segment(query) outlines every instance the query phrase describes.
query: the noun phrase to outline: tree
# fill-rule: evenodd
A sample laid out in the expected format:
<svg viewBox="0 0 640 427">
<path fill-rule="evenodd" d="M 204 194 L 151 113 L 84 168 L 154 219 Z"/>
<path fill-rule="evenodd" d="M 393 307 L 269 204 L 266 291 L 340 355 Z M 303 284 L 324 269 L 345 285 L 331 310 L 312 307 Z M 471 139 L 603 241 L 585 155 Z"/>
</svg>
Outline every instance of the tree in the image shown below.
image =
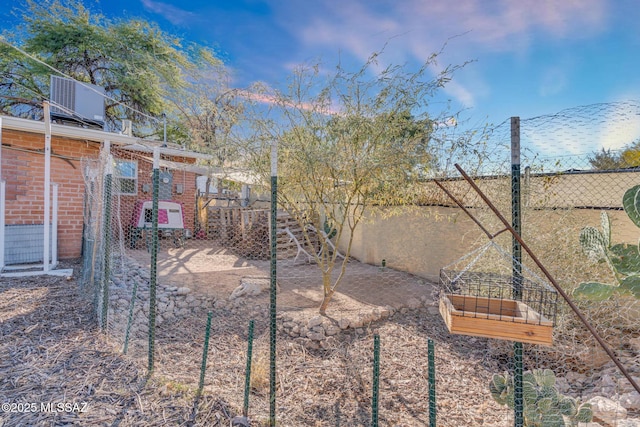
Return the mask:
<svg viewBox="0 0 640 427">
<path fill-rule="evenodd" d="M 621 161 L 619 153 L 614 152 L 612 153 L 610 149 L 606 149 L 602 148 L 601 151 L 593 153 L 593 155 L 589 158 L 589 162 L 593 168 L 600 170 L 604 170 L 617 169 L 621 167 Z"/>
<path fill-rule="evenodd" d="M 367 209 L 373 206 L 390 206 L 410 203 L 415 192 L 414 184 L 424 179 L 439 160 L 435 153 L 444 151 L 445 140 L 438 138 L 441 128 L 453 126 L 452 116 L 447 110 L 434 114 L 428 103 L 461 66 L 449 66 L 430 78 L 438 54 L 434 54 L 416 71 L 408 71 L 405 66 L 391 66 L 377 72 L 377 52 L 357 71 L 351 72 L 338 65 L 334 74 L 327 78 L 320 74 L 321 65 L 298 68 L 291 77 L 288 90 L 272 95 L 273 106 L 267 118 L 256 122 L 258 139 L 266 149 L 274 140 L 278 145 L 278 202 L 300 225 L 308 245 L 317 237 L 321 249 L 315 254 L 316 262 L 322 273 L 323 299 L 319 311 L 324 314 L 345 273 L 356 228 L 363 220 Z M 269 153 L 267 149 L 257 152 L 254 166 L 267 182 Z M 332 236 L 343 244 L 344 258 L 340 258 L 337 251 L 333 251 L 329 240 Z M 341 269 L 336 280 L 332 279 L 332 270 Z"/>
<path fill-rule="evenodd" d="M 204 47 L 195 45 L 183 46 L 178 38 L 168 35 L 152 23 L 140 20 L 113 21 L 88 10 L 77 0 L 55 0 L 41 1 L 27 0 L 22 23 L 16 28 L 2 32 L 6 43 L 0 44 L 0 113 L 28 117 L 42 117 L 41 102 L 49 97 L 49 74 L 56 74 L 52 67 L 77 80 L 103 87 L 106 95 L 105 111 L 108 128 L 119 129 L 121 119 L 132 119 L 138 126 L 133 130 L 141 137 L 161 130 L 158 119 L 167 109 L 168 93 L 185 90 L 192 74 L 202 67 L 218 63 L 212 53 Z M 15 46 L 46 64 L 33 60 L 10 45 Z"/>
<path fill-rule="evenodd" d="M 192 83 L 187 92 L 172 98 L 171 102 L 174 110 L 172 117 L 172 123 L 174 127 L 174 141 L 184 144 L 188 148 L 212 155 L 205 164 L 210 170 L 209 178 L 206 187 L 208 192 L 210 180 L 215 172 L 219 185 L 229 172 L 235 171 L 242 154 L 243 137 L 234 133 L 243 123 L 245 110 L 242 91 L 230 87 L 228 74 L 224 67 L 211 67 L 208 78 Z M 218 188 L 218 194 L 221 194 L 221 188 Z"/>
<path fill-rule="evenodd" d="M 628 145 L 621 152 L 613 152 L 609 149 L 602 148 L 601 151 L 593 153 L 592 157 L 589 157 L 589 161 L 592 167 L 599 170 L 607 170 L 620 169 L 640 166 L 640 139 Z"/>
<path fill-rule="evenodd" d="M 625 166 L 622 167 L 636 167 L 640 166 L 640 139 L 633 143 L 623 150 L 620 156 L 622 161 Z"/>
</svg>

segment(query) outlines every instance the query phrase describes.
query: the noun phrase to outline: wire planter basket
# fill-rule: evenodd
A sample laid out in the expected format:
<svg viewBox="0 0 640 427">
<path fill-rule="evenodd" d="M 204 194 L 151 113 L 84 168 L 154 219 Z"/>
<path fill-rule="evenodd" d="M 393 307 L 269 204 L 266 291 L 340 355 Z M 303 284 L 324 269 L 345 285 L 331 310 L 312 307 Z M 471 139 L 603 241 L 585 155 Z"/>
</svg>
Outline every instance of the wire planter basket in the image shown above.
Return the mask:
<svg viewBox="0 0 640 427">
<path fill-rule="evenodd" d="M 557 315 L 558 295 L 556 290 L 526 267 L 518 263 L 492 240 L 486 244 L 440 271 L 440 283 L 442 287 L 439 306 L 441 314 L 450 333 L 500 339 L 546 345 L 552 345 L 552 334 Z M 485 256 L 490 249 L 494 250 L 507 265 L 513 268 L 512 273 L 475 271 L 472 269 Z M 476 256 L 469 264 L 460 269 L 455 268 L 474 255 Z"/>
</svg>

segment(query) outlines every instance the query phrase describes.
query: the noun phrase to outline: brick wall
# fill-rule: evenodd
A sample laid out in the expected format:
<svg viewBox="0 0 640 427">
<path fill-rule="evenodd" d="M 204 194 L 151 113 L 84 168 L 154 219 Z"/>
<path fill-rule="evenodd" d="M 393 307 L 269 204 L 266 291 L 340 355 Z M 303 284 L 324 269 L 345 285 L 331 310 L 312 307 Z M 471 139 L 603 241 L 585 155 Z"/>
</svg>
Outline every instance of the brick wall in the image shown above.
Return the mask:
<svg viewBox="0 0 640 427">
<path fill-rule="evenodd" d="M 153 165 L 149 154 L 133 153 L 129 151 L 120 150 L 116 148 L 112 150 L 113 155 L 118 158 L 137 161 L 138 169 L 137 194 L 129 196 L 125 195 L 120 195 L 120 220 L 124 227 L 126 233 L 129 225 L 132 223 L 136 201 L 141 200 L 152 200 L 152 169 Z M 193 231 L 195 219 L 196 192 L 196 174 L 180 170 L 168 170 L 173 176 L 171 201 L 182 202 L 184 210 L 184 227 Z M 192 163 L 194 159 L 163 156 L 161 158 L 165 160 L 182 163 Z M 177 194 L 175 190 L 177 184 L 183 185 L 183 194 Z M 148 193 L 143 192 L 143 188 L 146 184 L 149 189 Z"/>
<path fill-rule="evenodd" d="M 2 135 L 2 166 L 1 175 L 6 184 L 6 224 L 42 224 L 44 220 L 44 135 L 4 129 Z M 60 260 L 81 256 L 85 185 L 83 176 L 81 159 L 86 158 L 98 159 L 101 143 L 96 142 L 52 137 L 51 182 L 59 185 L 58 190 L 59 207 L 58 214 L 58 252 Z M 113 152 L 115 157 L 138 159 L 138 190 L 136 196 L 121 196 L 121 220 L 126 232 L 131 220 L 136 200 L 151 200 L 153 193 L 142 193 L 143 184 L 151 184 L 152 163 L 148 158 L 149 154 L 133 153 L 115 148 Z M 184 188 L 183 195 L 174 194 L 173 199 L 183 203 L 185 216 L 185 227 L 193 230 L 196 193 L 196 175 L 185 171 L 172 170 L 174 192 L 176 184 L 182 184 Z M 182 158 L 162 158 L 166 160 L 190 163 L 194 159 Z"/>
<path fill-rule="evenodd" d="M 43 224 L 44 217 L 44 135 L 8 130 L 3 130 L 2 139 L 2 178 L 6 183 L 6 224 Z M 58 254 L 61 259 L 79 257 L 81 251 L 83 215 L 84 180 L 82 175 L 81 158 L 86 157 L 98 157 L 99 143 L 52 137 L 51 184 L 58 184 L 58 198 L 59 202 L 58 219 Z M 56 155 L 66 157 L 66 159 L 55 157 Z"/>
</svg>

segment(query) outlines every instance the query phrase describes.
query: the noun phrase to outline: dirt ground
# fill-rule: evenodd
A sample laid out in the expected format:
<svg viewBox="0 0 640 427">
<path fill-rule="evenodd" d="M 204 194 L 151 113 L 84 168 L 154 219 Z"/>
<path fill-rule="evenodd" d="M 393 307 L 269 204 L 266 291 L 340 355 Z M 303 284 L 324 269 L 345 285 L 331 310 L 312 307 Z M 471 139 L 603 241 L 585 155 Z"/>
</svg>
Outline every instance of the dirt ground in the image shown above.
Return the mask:
<svg viewBox="0 0 640 427">
<path fill-rule="evenodd" d="M 231 418 L 242 413 L 246 349 L 246 317 L 224 309 L 213 313 L 210 354 L 203 396 L 196 397 L 202 351 L 203 313 L 158 327 L 153 375 L 147 375 L 147 356 L 123 355 L 97 327 L 93 305 L 78 289 L 79 262 L 66 266 L 74 268 L 74 277 L 38 277 L 0 280 L 0 402 L 14 405 L 0 415 L 0 426 L 229 426 Z M 367 426 L 371 424 L 372 368 L 372 343 L 374 334 L 381 336 L 379 419 L 382 426 L 425 426 L 429 424 L 428 384 L 426 342 L 431 337 L 436 347 L 438 426 L 505 426 L 511 424 L 509 412 L 492 401 L 485 389 L 492 373 L 502 369 L 497 361 L 487 357 L 487 340 L 449 335 L 438 313 L 425 309 L 399 309 L 392 318 L 340 333 L 328 348 L 312 351 L 285 335 L 278 334 L 277 416 L 279 426 Z M 175 279 L 201 292 L 229 293 L 244 276 L 265 275 L 265 263 L 242 260 L 220 249 L 200 255 L 187 249 L 165 252 L 158 261 L 161 280 Z M 385 304 L 401 304 L 406 295 L 396 294 L 431 288 L 416 278 L 353 264 L 358 273 L 350 278 L 329 314 L 337 316 L 342 307 L 341 297 L 354 310 Z M 268 325 L 266 315 L 256 319 L 250 417 L 252 426 L 265 426 L 268 414 Z M 290 294 L 291 301 L 316 312 L 317 292 L 295 272 L 297 268 L 283 270 L 280 295 Z M 388 291 L 371 292 L 376 277 L 397 285 Z"/>
<path fill-rule="evenodd" d="M 178 286 L 186 286 L 196 292 L 223 298 L 227 298 L 240 283 L 243 278 L 252 277 L 268 278 L 270 265 L 268 261 L 248 260 L 238 256 L 228 249 L 209 241 L 188 241 L 184 248 L 175 248 L 167 245 L 160 250 L 158 256 L 158 280 Z M 350 260 L 327 314 L 344 316 L 386 306 L 398 309 L 415 303 L 416 299 L 434 298 L 438 288 L 433 284 L 417 276 L 388 268 L 384 269 L 353 260 Z M 278 307 L 282 310 L 290 310 L 299 313 L 302 309 L 307 316 L 317 315 L 317 310 L 322 301 L 322 279 L 321 272 L 317 266 L 304 260 L 285 259 L 278 261 Z M 128 253 L 142 265 L 149 262 L 149 254 L 144 250 L 135 250 Z M 332 280 L 336 280 L 340 270 L 339 264 L 333 271 Z M 205 244 L 210 247 L 202 249 Z"/>
</svg>

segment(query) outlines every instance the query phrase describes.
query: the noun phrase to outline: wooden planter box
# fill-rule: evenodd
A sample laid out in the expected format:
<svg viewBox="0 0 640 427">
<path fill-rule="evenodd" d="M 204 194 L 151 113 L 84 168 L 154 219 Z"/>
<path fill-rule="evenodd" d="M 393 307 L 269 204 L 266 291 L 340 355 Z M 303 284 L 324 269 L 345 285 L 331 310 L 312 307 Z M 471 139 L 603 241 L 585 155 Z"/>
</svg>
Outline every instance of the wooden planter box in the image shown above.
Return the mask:
<svg viewBox="0 0 640 427">
<path fill-rule="evenodd" d="M 552 345 L 552 337 L 553 323 L 523 303 L 515 300 L 447 294 L 443 294 L 440 300 L 440 312 L 450 333 L 475 336 L 546 345 Z"/>
</svg>

